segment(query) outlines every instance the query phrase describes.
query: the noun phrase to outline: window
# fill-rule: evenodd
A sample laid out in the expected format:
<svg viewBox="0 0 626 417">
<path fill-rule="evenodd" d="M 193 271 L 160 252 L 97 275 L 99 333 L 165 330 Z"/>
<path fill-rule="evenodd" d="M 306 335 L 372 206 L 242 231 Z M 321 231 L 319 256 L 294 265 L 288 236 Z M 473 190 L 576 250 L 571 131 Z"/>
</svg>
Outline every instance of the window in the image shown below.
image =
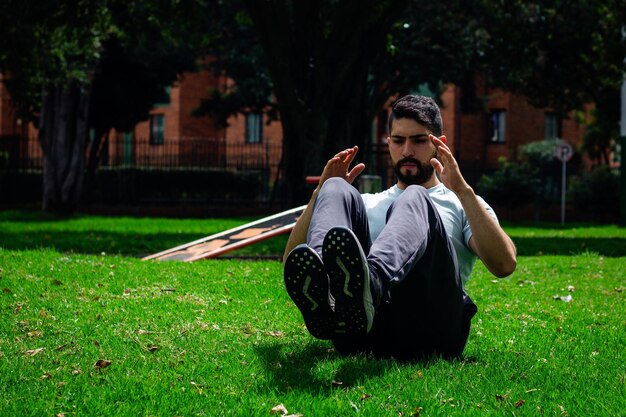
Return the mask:
<svg viewBox="0 0 626 417">
<path fill-rule="evenodd" d="M 261 143 L 263 134 L 263 119 L 262 114 L 256 113 L 247 113 L 245 121 L 245 142 L 249 144 L 256 144 Z"/>
<path fill-rule="evenodd" d="M 506 121 L 506 114 L 505 110 L 491 110 L 489 120 L 489 137 L 488 139 L 489 143 L 505 143 Z"/>
<path fill-rule="evenodd" d="M 163 114 L 156 114 L 150 116 L 150 136 L 149 140 L 150 144 L 156 145 L 160 145 L 164 143 L 164 120 L 165 118 Z"/>
<path fill-rule="evenodd" d="M 561 121 L 557 114 L 553 112 L 546 112 L 544 116 L 544 139 L 548 140 L 549 139 L 561 138 Z"/>
</svg>

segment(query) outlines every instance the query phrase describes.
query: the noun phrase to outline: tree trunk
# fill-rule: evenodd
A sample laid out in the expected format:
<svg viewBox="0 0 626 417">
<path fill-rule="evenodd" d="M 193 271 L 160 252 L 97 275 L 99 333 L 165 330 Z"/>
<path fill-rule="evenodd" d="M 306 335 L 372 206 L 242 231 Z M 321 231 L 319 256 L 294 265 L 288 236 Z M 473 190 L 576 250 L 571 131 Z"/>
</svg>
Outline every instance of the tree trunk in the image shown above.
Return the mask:
<svg viewBox="0 0 626 417">
<path fill-rule="evenodd" d="M 371 68 L 377 64 L 373 59 L 386 49 L 386 32 L 397 14 L 402 13 L 404 0 L 380 1 L 345 1 L 334 4 L 317 1 L 268 0 L 264 1 L 248 0 L 246 3 L 268 59 L 268 64 L 279 108 L 284 137 L 284 155 L 287 189 L 292 204 L 301 204 L 309 198 L 304 180 L 306 175 L 319 175 L 328 159 L 338 151 L 357 144 L 362 150 L 369 136 L 372 119 L 381 104 L 380 80 L 371 81 Z M 328 23 L 322 17 L 326 7 L 334 7 L 334 20 Z"/>
<path fill-rule="evenodd" d="M 66 85 L 52 85 L 44 93 L 39 122 L 39 138 L 43 151 L 43 195 L 42 204 L 43 210 L 66 214 L 72 214 L 77 208 L 82 189 L 85 161 L 85 144 L 87 133 L 87 123 L 89 92 L 77 82 L 73 81 Z"/>
</svg>

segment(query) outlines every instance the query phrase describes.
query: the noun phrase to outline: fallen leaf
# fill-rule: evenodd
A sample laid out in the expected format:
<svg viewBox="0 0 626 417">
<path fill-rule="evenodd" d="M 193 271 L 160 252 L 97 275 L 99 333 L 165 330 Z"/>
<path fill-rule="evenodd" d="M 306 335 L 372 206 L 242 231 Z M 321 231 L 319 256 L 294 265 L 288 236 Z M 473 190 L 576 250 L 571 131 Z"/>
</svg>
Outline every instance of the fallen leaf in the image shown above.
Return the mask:
<svg viewBox="0 0 626 417">
<path fill-rule="evenodd" d="M 284 333 L 281 331 L 270 331 L 269 334 L 273 337 L 280 338 L 284 337 Z"/>
<path fill-rule="evenodd" d="M 423 408 L 421 407 L 416 407 L 411 415 L 411 417 L 419 417 Z"/>
<path fill-rule="evenodd" d="M 153 352 L 159 349 L 159 347 L 155 345 L 150 345 L 152 346 L 148 346 L 147 348 L 149 352 Z"/>
<path fill-rule="evenodd" d="M 202 386 L 198 385 L 196 382 L 192 381 L 189 383 L 197 390 L 200 395 L 203 393 L 203 389 Z"/>
<path fill-rule="evenodd" d="M 76 375 L 75 376 L 80 374 L 83 372 L 79 369 L 76 369 L 72 371 L 72 375 Z"/>
<path fill-rule="evenodd" d="M 99 360 L 95 363 L 94 368 L 99 369 L 103 369 L 108 367 L 113 363 L 111 362 L 112 361 L 100 359 L 102 360 Z"/>
<path fill-rule="evenodd" d="M 23 306 L 22 304 L 17 304 L 14 309 L 14 314 L 17 314 L 22 310 Z"/>
<path fill-rule="evenodd" d="M 504 394 L 506 395 L 496 394 L 496 399 L 499 401 L 503 401 L 507 399 L 508 399 L 508 395 Z"/>
<path fill-rule="evenodd" d="M 576 291 L 576 287 L 571 285 L 567 287 L 567 291 L 570 292 L 574 292 Z"/>
<path fill-rule="evenodd" d="M 28 350 L 25 352 L 24 353 L 29 356 L 34 356 L 40 353 L 45 349 L 43 348 L 36 348 L 38 349 Z"/>
<path fill-rule="evenodd" d="M 343 386 L 343 382 L 341 381 L 332 380 L 331 383 L 332 386 Z"/>
<path fill-rule="evenodd" d="M 37 338 L 42 336 L 42 332 L 38 330 L 37 330 L 26 333 L 28 334 L 26 335 L 31 338 Z"/>
<path fill-rule="evenodd" d="M 520 399 L 514 404 L 515 408 L 518 408 L 522 406 L 525 402 L 523 399 Z"/>
<path fill-rule="evenodd" d="M 285 416 L 288 412 L 288 411 L 285 406 L 282 403 L 274 407 L 270 410 L 270 414 L 280 414 L 281 416 Z"/>
<path fill-rule="evenodd" d="M 562 296 L 556 295 L 552 297 L 554 301 L 555 300 L 558 300 L 570 303 L 573 299 L 572 296 L 568 294 L 567 296 Z"/>
<path fill-rule="evenodd" d="M 360 398 L 361 401 L 368 400 L 366 399 L 372 398 L 372 395 L 364 393 Z"/>
<path fill-rule="evenodd" d="M 49 373 L 48 372 L 44 373 L 41 377 L 41 379 L 45 380 L 48 379 L 52 378 L 52 375 Z"/>
<path fill-rule="evenodd" d="M 140 329 L 137 332 L 137 334 L 142 335 L 144 335 L 152 333 L 152 332 L 146 330 Z"/>
</svg>

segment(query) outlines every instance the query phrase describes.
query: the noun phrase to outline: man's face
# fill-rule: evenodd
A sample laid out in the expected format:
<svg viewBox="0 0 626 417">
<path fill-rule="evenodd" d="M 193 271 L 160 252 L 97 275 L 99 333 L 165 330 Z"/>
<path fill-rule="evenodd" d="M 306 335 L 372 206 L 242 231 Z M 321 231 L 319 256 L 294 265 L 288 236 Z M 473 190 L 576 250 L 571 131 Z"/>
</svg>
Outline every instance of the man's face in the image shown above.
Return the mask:
<svg viewBox="0 0 626 417">
<path fill-rule="evenodd" d="M 391 158 L 394 165 L 394 171 L 398 179 L 400 184 L 406 186 L 414 184 L 428 186 L 431 181 L 434 177 L 434 169 L 429 160 L 437 156 L 436 148 L 428 136 L 431 132 L 424 126 L 412 119 L 405 118 L 395 119 L 392 125 L 392 130 L 389 139 L 389 149 Z"/>
</svg>

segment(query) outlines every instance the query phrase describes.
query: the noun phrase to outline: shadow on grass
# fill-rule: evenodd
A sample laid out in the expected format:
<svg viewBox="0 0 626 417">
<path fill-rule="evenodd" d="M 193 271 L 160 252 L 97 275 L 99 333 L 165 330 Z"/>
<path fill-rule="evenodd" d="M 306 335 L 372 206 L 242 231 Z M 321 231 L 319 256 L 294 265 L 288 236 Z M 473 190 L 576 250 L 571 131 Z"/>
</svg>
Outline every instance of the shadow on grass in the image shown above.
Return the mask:
<svg viewBox="0 0 626 417">
<path fill-rule="evenodd" d="M 293 349 L 293 345 L 275 342 L 260 345 L 254 348 L 271 376 L 268 385 L 283 392 L 294 390 L 305 391 L 313 394 L 317 393 L 326 395 L 334 389 L 352 386 L 358 381 L 382 375 L 390 368 L 390 361 L 385 360 L 367 359 L 363 357 L 353 357 L 343 356 L 330 349 L 330 345 L 323 345 L 319 343 L 311 343 L 305 346 Z M 327 374 L 322 374 L 324 367 L 329 367 Z"/>
<path fill-rule="evenodd" d="M 94 231 L 90 232 L 60 231 L 25 232 L 20 233 L 0 231 L 0 247 L 9 250 L 53 249 L 62 252 L 72 252 L 82 254 L 100 254 L 104 251 L 108 254 L 121 254 L 129 256 L 143 256 L 158 252 L 196 240 L 202 237 L 197 234 L 174 233 L 140 234 L 117 232 Z"/>
<path fill-rule="evenodd" d="M 152 254 L 202 238 L 203 235 L 187 233 L 161 233 L 137 234 L 121 232 L 91 231 L 80 232 L 74 231 L 44 231 L 12 232 L 0 230 L 0 247 L 10 250 L 26 250 L 48 248 L 63 252 L 71 252 L 83 254 L 99 254 L 103 252 L 110 254 L 121 254 L 129 256 L 142 256 Z M 596 253 L 603 256 L 612 257 L 626 256 L 626 238 L 617 237 L 611 238 L 579 238 L 557 237 L 514 237 L 514 241 L 517 247 L 519 256 L 563 255 L 568 256 L 587 253 Z M 263 243 L 245 249 L 245 253 L 260 254 L 280 254 L 284 248 L 285 239 L 271 239 Z"/>
<path fill-rule="evenodd" d="M 603 256 L 614 257 L 626 256 L 626 238 L 578 238 L 556 237 L 514 237 L 513 240 L 517 247 L 519 256 L 561 255 L 571 256 L 572 255 L 588 253 L 596 253 Z"/>
<path fill-rule="evenodd" d="M 390 371 L 395 371 L 400 367 L 419 365 L 419 369 L 423 369 L 438 361 L 473 363 L 478 361 L 476 357 L 464 357 L 448 360 L 434 357 L 411 361 L 400 361 L 392 359 L 378 358 L 362 355 L 342 355 L 329 348 L 331 344 L 324 344 L 320 342 L 313 342 L 301 347 L 279 342 L 260 344 L 254 348 L 271 377 L 267 382 L 268 387 L 284 392 L 295 390 L 307 392 L 311 394 L 328 395 L 332 390 L 361 385 L 366 380 L 383 376 Z"/>
</svg>

